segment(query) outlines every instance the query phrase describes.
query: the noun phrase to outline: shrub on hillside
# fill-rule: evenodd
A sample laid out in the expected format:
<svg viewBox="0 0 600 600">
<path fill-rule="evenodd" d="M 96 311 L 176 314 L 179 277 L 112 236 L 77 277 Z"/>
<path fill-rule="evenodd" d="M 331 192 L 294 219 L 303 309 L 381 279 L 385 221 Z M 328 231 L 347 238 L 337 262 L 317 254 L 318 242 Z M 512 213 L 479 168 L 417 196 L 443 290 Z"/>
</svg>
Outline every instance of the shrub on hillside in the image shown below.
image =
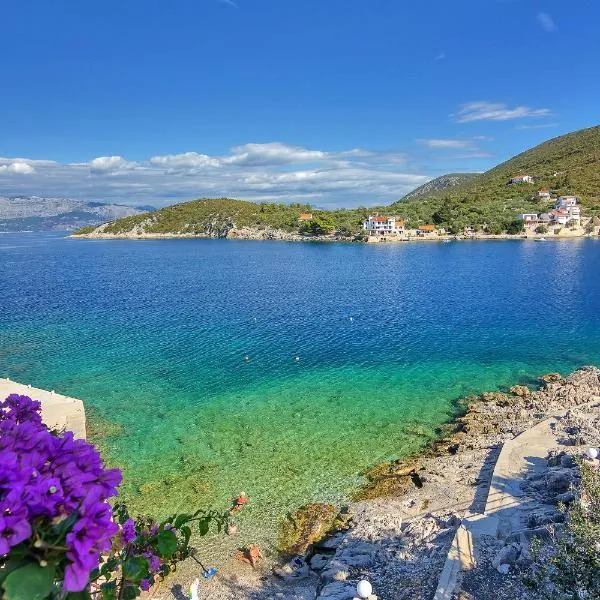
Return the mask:
<svg viewBox="0 0 600 600">
<path fill-rule="evenodd" d="M 538 544 L 534 549 L 535 562 L 532 576 L 528 576 L 528 582 L 538 590 L 542 597 L 549 600 L 584 599 L 592 600 L 600 597 L 600 509 L 600 474 L 596 468 L 587 462 L 579 461 L 581 481 L 577 499 L 568 512 L 564 530 L 556 535 L 555 544 L 551 546 Z"/>
</svg>

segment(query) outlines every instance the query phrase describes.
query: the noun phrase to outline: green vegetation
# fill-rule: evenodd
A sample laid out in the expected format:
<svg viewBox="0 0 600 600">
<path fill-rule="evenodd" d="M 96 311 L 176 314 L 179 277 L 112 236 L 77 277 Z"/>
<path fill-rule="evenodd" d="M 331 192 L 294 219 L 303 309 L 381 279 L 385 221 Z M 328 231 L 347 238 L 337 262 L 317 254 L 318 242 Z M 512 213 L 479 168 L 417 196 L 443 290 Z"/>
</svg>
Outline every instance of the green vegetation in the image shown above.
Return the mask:
<svg viewBox="0 0 600 600">
<path fill-rule="evenodd" d="M 372 212 L 397 215 L 405 220 L 408 229 L 416 228 L 419 224 L 432 223 L 453 233 L 459 233 L 466 227 L 492 234 L 521 232 L 515 221 L 518 214 L 547 212 L 553 205 L 554 200 L 538 197 L 537 192 L 541 187 L 550 189 L 554 195 L 576 195 L 580 197 L 584 216 L 600 216 L 600 125 L 553 139 L 519 155 L 481 175 L 467 174 L 453 174 L 436 179 L 389 206 L 333 210 L 319 210 L 305 204 L 256 203 L 225 198 L 196 200 L 167 207 L 155 212 L 132 216 L 109 223 L 105 229 L 107 233 L 120 234 L 136 229 L 150 233 L 200 234 L 223 237 L 234 227 L 269 228 L 308 235 L 319 235 L 333 231 L 346 236 L 357 236 L 361 231 L 362 221 Z M 535 184 L 508 184 L 511 177 L 525 173 L 535 178 Z M 301 223 L 299 216 L 305 212 L 312 212 L 313 219 Z M 76 233 L 88 233 L 90 229 L 84 228 Z"/>
<path fill-rule="evenodd" d="M 437 225 L 459 230 L 466 225 L 493 233 L 506 228 L 519 213 L 534 213 L 545 212 L 553 205 L 553 201 L 537 197 L 537 191 L 541 188 L 549 188 L 554 195 L 576 195 L 580 197 L 584 215 L 600 215 L 600 126 L 579 131 L 550 140 L 513 158 L 483 174 L 455 187 L 415 198 L 408 197 L 390 206 L 394 211 L 405 216 L 412 222 L 433 220 Z M 534 176 L 535 184 L 508 184 L 510 178 L 520 174 Z"/>
<path fill-rule="evenodd" d="M 546 225 L 542 224 L 541 224 L 536 227 L 535 232 L 539 234 L 547 234 L 548 232 L 548 228 Z"/>
<path fill-rule="evenodd" d="M 581 483 L 578 492 L 578 498 L 567 514 L 566 527 L 557 535 L 555 546 L 550 549 L 539 542 L 534 548 L 535 561 L 531 574 L 527 575 L 526 582 L 544 598 L 551 600 L 594 598 L 600 598 L 600 546 L 597 542 L 600 538 L 600 474 L 591 464 L 580 461 Z"/>
</svg>

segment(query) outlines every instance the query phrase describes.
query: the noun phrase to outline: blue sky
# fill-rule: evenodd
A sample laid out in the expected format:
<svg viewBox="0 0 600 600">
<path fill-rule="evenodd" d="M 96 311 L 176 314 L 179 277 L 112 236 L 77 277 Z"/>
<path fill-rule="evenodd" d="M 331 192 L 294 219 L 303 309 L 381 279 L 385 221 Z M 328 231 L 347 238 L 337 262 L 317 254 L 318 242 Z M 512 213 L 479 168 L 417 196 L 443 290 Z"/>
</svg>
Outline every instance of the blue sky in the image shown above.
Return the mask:
<svg viewBox="0 0 600 600">
<path fill-rule="evenodd" d="M 482 171 L 543 140 L 600 122 L 600 4 L 594 0 L 366 0 L 159 0 L 90 2 L 31 0 L 3 5 L 0 33 L 0 195 L 31 194 L 127 203 L 160 205 L 201 196 L 231 196 L 257 200 L 306 201 L 321 206 L 357 206 L 393 201 L 428 179 L 450 171 Z"/>
</svg>

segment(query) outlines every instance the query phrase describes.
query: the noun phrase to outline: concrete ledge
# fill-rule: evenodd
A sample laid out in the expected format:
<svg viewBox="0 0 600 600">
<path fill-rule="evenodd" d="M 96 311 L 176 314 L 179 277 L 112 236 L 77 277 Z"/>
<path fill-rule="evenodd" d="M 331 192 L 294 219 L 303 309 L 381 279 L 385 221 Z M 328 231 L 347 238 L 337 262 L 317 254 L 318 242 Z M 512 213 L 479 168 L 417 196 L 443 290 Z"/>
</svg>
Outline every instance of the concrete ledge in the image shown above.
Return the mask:
<svg viewBox="0 0 600 600">
<path fill-rule="evenodd" d="M 85 409 L 81 400 L 64 396 L 56 393 L 13 382 L 8 379 L 0 378 L 0 399 L 4 400 L 9 395 L 14 393 L 28 396 L 35 400 L 40 401 L 42 406 L 42 417 L 44 422 L 49 428 L 64 429 L 73 431 L 75 438 L 86 439 Z"/>
</svg>

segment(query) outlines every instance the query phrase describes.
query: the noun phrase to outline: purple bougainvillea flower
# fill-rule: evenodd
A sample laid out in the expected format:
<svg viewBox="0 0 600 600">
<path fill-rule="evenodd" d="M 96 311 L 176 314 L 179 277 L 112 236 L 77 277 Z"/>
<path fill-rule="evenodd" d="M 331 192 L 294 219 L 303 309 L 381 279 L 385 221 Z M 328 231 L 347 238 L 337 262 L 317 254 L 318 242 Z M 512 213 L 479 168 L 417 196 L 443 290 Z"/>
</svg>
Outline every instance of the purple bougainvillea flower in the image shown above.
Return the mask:
<svg viewBox="0 0 600 600">
<path fill-rule="evenodd" d="M 142 579 L 139 584 L 141 589 L 144 591 L 149 591 L 150 587 L 150 581 L 147 579 Z"/>
<path fill-rule="evenodd" d="M 161 562 L 159 558 L 151 552 L 147 551 L 142 555 L 148 560 L 150 572 L 154 573 L 159 571 L 161 566 Z"/>
<path fill-rule="evenodd" d="M 64 591 L 69 592 L 79 592 L 84 590 L 88 584 L 90 571 L 86 566 L 76 562 L 71 562 L 65 567 L 63 586 Z"/>
<path fill-rule="evenodd" d="M 136 539 L 137 535 L 135 528 L 135 523 L 133 519 L 129 517 L 122 526 L 122 531 L 121 531 L 124 543 L 128 544 L 132 542 Z"/>
<path fill-rule="evenodd" d="M 88 583 L 90 571 L 98 567 L 100 553 L 110 550 L 112 537 L 120 530 L 112 519 L 112 509 L 107 500 L 116 494 L 121 478 L 120 470 L 106 469 L 96 448 L 83 440 L 75 440 L 71 431 L 58 435 L 51 433 L 41 421 L 41 404 L 26 396 L 14 394 L 0 402 L 0 556 L 10 553 L 11 548 L 31 538 L 33 523 L 37 529 L 61 521 L 75 513 L 78 518 L 66 535 L 66 557 L 69 562 L 65 569 L 64 592 L 75 592 L 84 590 Z"/>
</svg>

